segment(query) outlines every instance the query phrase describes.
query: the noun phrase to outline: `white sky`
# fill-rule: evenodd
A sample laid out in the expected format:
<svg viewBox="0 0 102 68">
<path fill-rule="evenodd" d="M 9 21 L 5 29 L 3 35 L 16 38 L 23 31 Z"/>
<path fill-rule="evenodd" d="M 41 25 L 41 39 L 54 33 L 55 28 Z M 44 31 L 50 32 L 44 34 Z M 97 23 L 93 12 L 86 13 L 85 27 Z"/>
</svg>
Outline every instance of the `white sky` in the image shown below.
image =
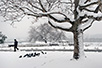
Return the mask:
<svg viewBox="0 0 102 68">
<path fill-rule="evenodd" d="M 20 22 L 16 22 L 13 27 L 13 25 L 9 25 L 11 24 L 8 22 L 2 22 L 1 20 L 0 25 L 0 31 L 2 31 L 2 33 L 6 35 L 9 39 L 12 38 L 12 39 L 17 38 L 24 38 L 28 36 L 29 25 L 30 27 L 31 25 L 31 21 L 30 21 L 26 18 L 25 18 Z"/>
<path fill-rule="evenodd" d="M 0 21 L 0 31 L 2 31 L 2 33 L 6 35 L 8 38 L 8 39 L 21 38 L 27 38 L 28 36 L 28 32 L 30 28 L 30 26 L 38 24 L 39 21 L 41 23 L 48 22 L 43 19 L 42 20 L 40 19 L 37 23 L 33 24 L 32 23 L 33 20 L 31 19 L 25 18 L 20 22 L 15 23 L 15 25 L 13 26 L 9 25 L 11 24 L 7 22 L 4 22 Z M 98 34 L 102 34 L 102 29 L 101 31 L 102 27 L 102 23 L 100 22 L 95 22 L 92 26 L 92 27 L 85 31 L 85 34 L 91 35 Z M 0 19 L 2 19 L 1 17 Z"/>
<path fill-rule="evenodd" d="M 43 23 L 47 21 L 43 20 L 45 19 L 44 17 L 42 21 L 40 18 L 36 23 L 32 23 L 34 20 L 31 18 L 28 19 L 26 16 L 21 22 L 16 22 L 15 21 L 14 26 L 10 25 L 10 23 L 8 22 L 3 22 L 1 19 L 3 18 L 0 18 L 0 31 L 9 38 L 6 39 L 12 39 L 17 38 L 18 39 L 25 38 L 23 39 L 28 38 L 29 34 L 28 31 L 29 33 L 30 27 L 31 26 L 35 26 L 35 28 L 38 24 L 39 26 L 39 23 Z"/>
<path fill-rule="evenodd" d="M 92 26 L 84 32 L 86 33 L 84 34 L 92 34 L 90 35 L 98 34 L 102 34 L 102 21 L 98 21 L 100 22 L 94 22 Z"/>
</svg>

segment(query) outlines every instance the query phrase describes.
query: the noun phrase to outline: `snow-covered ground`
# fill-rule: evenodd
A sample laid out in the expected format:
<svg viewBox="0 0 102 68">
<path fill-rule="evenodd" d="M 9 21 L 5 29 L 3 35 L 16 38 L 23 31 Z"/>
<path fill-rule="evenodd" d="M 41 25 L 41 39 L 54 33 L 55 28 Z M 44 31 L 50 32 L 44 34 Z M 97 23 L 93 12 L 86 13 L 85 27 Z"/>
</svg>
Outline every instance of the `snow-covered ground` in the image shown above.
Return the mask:
<svg viewBox="0 0 102 68">
<path fill-rule="evenodd" d="M 49 43 L 36 43 L 24 42 L 20 42 L 18 46 L 21 52 L 22 51 L 29 51 L 42 50 L 42 49 L 45 50 L 49 50 L 47 49 L 54 50 L 72 50 L 75 48 L 72 46 L 67 45 L 65 46 L 60 46 L 62 45 L 56 46 L 50 46 Z M 102 43 L 100 42 L 85 42 L 84 45 L 84 49 L 87 50 L 101 50 L 102 52 Z M 5 44 L 0 44 L 0 51 L 12 51 L 15 49 L 12 47 L 8 47 L 8 45 L 13 45 L 13 43 L 3 43 Z"/>
<path fill-rule="evenodd" d="M 19 43 L 19 50 L 17 52 L 13 52 L 14 48 L 13 47 L 9 47 L 7 46 L 12 44 L 14 43 L 10 43 L 0 44 L 0 68 L 102 68 L 102 59 L 101 61 L 102 57 L 102 52 L 85 52 L 86 57 L 85 59 L 81 59 L 77 61 L 75 60 L 69 60 L 72 59 L 73 51 L 63 51 L 64 50 L 66 49 L 67 50 L 73 49 L 73 46 L 44 46 L 37 47 L 33 46 L 35 47 L 32 46 L 35 45 L 34 43 L 30 43 L 24 42 L 26 43 Z M 93 43 L 84 43 L 86 51 L 87 49 L 89 50 L 93 49 L 94 50 L 98 50 L 98 49 L 102 50 L 102 43 L 95 42 Z M 39 53 L 41 54 L 39 56 L 23 57 L 27 54 L 31 54 L 34 53 L 32 54 L 36 53 L 34 52 Z M 53 51 L 43 51 L 44 53 L 46 52 L 46 54 L 44 54 L 40 51 L 33 51 L 38 49 L 42 50 L 45 49 L 50 49 L 55 50 Z M 62 51 L 54 51 L 57 50 L 58 49 L 61 49 Z M 27 47 L 23 47 L 24 44 Z M 31 46 L 29 46 L 30 44 Z"/>
<path fill-rule="evenodd" d="M 72 54 L 74 53 L 70 52 L 61 52 L 55 51 L 47 52 L 47 54 L 43 54 L 40 52 L 36 52 L 41 54 L 38 56 L 29 58 L 25 57 L 20 58 L 18 57 L 22 55 L 23 56 L 28 53 L 34 53 L 34 51 L 32 52 L 23 52 L 19 51 L 17 52 L 0 52 L 0 68 L 102 68 L 102 59 L 101 61 L 102 57 L 102 53 L 100 52 L 101 53 L 95 52 L 87 52 L 85 53 L 87 57 L 87 58 L 76 61 L 77 60 L 69 60 L 72 58 Z"/>
</svg>

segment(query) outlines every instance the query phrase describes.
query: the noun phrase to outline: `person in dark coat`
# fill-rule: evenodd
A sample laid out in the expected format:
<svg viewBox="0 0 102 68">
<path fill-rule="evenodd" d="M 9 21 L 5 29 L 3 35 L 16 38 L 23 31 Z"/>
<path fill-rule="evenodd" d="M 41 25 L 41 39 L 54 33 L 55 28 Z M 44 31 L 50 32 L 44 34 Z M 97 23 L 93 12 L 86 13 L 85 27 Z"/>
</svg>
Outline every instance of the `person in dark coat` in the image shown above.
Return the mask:
<svg viewBox="0 0 102 68">
<path fill-rule="evenodd" d="M 18 42 L 15 38 L 14 41 L 14 52 L 16 52 L 16 49 L 19 50 L 17 46 L 18 46 Z"/>
</svg>

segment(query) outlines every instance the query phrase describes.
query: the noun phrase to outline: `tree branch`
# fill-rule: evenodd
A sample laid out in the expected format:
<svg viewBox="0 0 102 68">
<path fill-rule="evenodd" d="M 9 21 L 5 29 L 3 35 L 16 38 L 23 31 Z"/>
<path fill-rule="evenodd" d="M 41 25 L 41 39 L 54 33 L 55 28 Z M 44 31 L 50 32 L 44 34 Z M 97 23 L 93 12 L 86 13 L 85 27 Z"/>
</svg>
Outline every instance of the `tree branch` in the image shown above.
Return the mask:
<svg viewBox="0 0 102 68">
<path fill-rule="evenodd" d="M 52 24 L 52 23 L 49 19 L 48 22 L 52 27 L 59 29 L 66 31 L 72 32 L 72 28 L 70 26 L 69 30 L 68 28 L 66 28 L 56 25 Z M 55 21 L 54 23 L 56 23 Z"/>
<path fill-rule="evenodd" d="M 42 3 L 41 4 L 41 0 L 39 0 L 39 3 L 43 10 L 43 12 L 47 12 Z"/>
<path fill-rule="evenodd" d="M 81 11 L 84 10 L 91 12 L 98 13 L 99 9 L 102 4 L 100 3 L 96 8 L 95 10 L 91 10 L 86 8 L 87 7 L 80 6 L 80 8 L 79 8 Z"/>
<path fill-rule="evenodd" d="M 82 6 L 80 7 L 88 7 L 92 5 L 98 4 L 98 0 L 97 2 L 93 2 Z"/>
<path fill-rule="evenodd" d="M 85 10 L 91 12 L 96 12 L 96 9 L 99 9 L 97 8 L 101 5 L 97 5 L 99 6 L 94 10 L 91 10 L 86 8 L 92 5 L 96 5 L 100 2 L 97 1 L 95 2 L 94 2 L 87 4 L 81 6 L 81 4 L 79 7 L 80 11 Z M 86 2 L 89 1 L 91 0 L 86 0 Z"/>
<path fill-rule="evenodd" d="M 28 3 L 33 7 L 41 11 L 44 11 L 42 9 L 36 6 L 35 6 L 29 1 Z"/>
<path fill-rule="evenodd" d="M 84 31 L 91 27 L 92 25 L 95 20 L 94 20 L 90 23 L 91 24 L 82 30 Z M 88 21 L 88 23 L 89 23 L 89 22 Z"/>
<path fill-rule="evenodd" d="M 99 16 L 95 17 L 91 15 L 89 15 L 89 16 L 85 14 L 86 17 L 89 18 L 99 21 L 101 21 L 102 20 L 102 16 Z"/>
<path fill-rule="evenodd" d="M 58 23 L 65 22 L 71 22 L 69 18 L 67 18 L 67 16 L 62 13 L 58 12 L 52 12 L 54 13 L 50 13 L 48 16 L 55 21 L 60 22 Z M 63 20 L 59 20 L 57 19 L 53 16 L 50 14 L 59 14 L 64 16 L 65 18 Z"/>
</svg>

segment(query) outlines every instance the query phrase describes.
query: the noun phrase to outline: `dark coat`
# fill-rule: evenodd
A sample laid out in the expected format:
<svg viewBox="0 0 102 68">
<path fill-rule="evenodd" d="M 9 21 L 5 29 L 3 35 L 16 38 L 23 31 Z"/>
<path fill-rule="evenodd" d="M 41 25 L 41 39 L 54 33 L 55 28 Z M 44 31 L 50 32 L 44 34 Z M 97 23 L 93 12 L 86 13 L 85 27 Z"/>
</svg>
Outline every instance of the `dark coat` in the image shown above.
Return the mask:
<svg viewBox="0 0 102 68">
<path fill-rule="evenodd" d="M 18 42 L 17 40 L 14 40 L 14 47 L 17 48 Z"/>
</svg>

